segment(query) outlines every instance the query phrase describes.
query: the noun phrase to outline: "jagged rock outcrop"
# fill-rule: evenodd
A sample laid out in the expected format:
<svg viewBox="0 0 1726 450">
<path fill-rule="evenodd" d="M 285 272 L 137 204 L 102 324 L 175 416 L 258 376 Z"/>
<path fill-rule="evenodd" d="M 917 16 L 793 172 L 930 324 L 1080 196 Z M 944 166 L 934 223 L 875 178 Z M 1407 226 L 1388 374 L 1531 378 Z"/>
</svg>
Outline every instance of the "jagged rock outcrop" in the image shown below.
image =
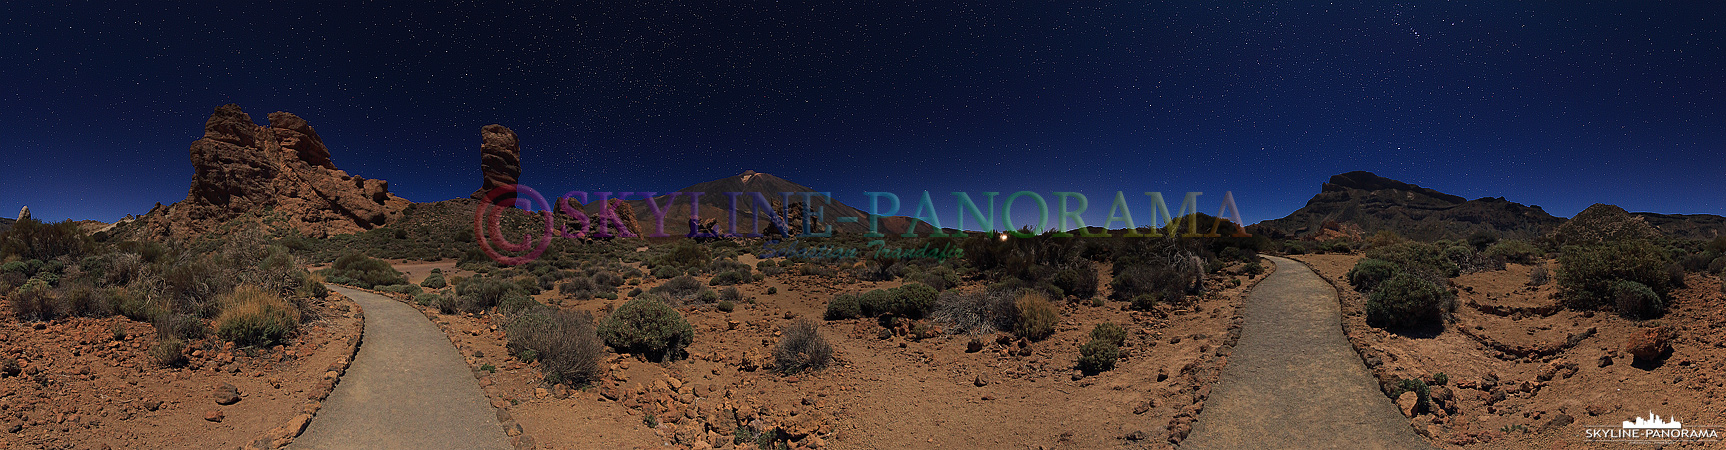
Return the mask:
<svg viewBox="0 0 1726 450">
<path fill-rule="evenodd" d="M 482 138 L 481 155 L 482 186 L 470 196 L 476 199 L 484 199 L 486 194 L 496 187 L 518 183 L 521 171 L 519 140 L 515 132 L 499 124 L 493 124 L 482 127 L 481 134 Z"/>
<path fill-rule="evenodd" d="M 185 238 L 209 232 L 218 225 L 247 214 L 278 219 L 305 234 L 319 237 L 367 230 L 386 224 L 411 202 L 388 193 L 388 182 L 353 176 L 336 168 L 319 134 L 303 119 L 286 111 L 268 114 L 269 126 L 257 125 L 237 104 L 219 106 L 205 124 L 205 136 L 191 144 L 189 157 L 195 171 L 187 199 L 164 208 L 159 205 L 115 234 L 134 238 Z"/>
<path fill-rule="evenodd" d="M 23 206 L 19 212 L 16 220 L 25 220 L 30 218 L 30 212 L 28 206 Z"/>
<path fill-rule="evenodd" d="M 623 200 L 615 198 L 609 198 L 607 204 L 619 222 L 625 227 L 632 237 L 640 237 L 644 236 L 635 215 L 633 207 L 627 202 Z M 612 224 L 607 224 L 606 232 L 614 237 L 620 237 L 625 236 Z"/>
<path fill-rule="evenodd" d="M 1538 206 L 1524 205 L 1497 198 L 1483 198 L 1472 200 L 1376 175 L 1370 172 L 1356 171 L 1333 176 L 1305 206 L 1283 218 L 1261 222 L 1248 228 L 1248 232 L 1273 237 L 1319 237 L 1327 234 L 1325 223 L 1350 224 L 1367 236 L 1386 229 L 1407 237 L 1424 240 L 1463 238 L 1478 232 L 1490 232 L 1506 238 L 1531 239 L 1547 233 L 1564 221 L 1547 213 Z"/>
</svg>

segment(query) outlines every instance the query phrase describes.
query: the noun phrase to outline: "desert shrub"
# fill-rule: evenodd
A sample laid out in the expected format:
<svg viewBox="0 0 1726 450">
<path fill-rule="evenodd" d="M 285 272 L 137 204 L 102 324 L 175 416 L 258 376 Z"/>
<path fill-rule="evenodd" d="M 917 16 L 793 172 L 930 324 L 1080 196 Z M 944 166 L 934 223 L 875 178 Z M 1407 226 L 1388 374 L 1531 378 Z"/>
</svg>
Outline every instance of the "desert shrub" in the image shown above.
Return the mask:
<svg viewBox="0 0 1726 450">
<path fill-rule="evenodd" d="M 672 266 L 659 266 L 653 269 L 652 274 L 655 278 L 664 279 L 672 278 L 684 275 L 684 271 Z"/>
<path fill-rule="evenodd" d="M 198 339 L 204 337 L 209 331 L 203 320 L 190 314 L 163 313 L 152 323 L 159 337 L 169 337 L 183 339 Z"/>
<path fill-rule="evenodd" d="M 1119 357 L 1119 346 L 1114 343 L 1100 339 L 1093 339 L 1080 347 L 1080 356 L 1077 362 L 1077 366 L 1082 372 L 1092 375 L 1113 369 Z"/>
<path fill-rule="evenodd" d="M 693 341 L 693 327 L 659 295 L 645 295 L 627 301 L 610 314 L 599 327 L 599 333 L 609 345 L 621 352 L 641 354 L 654 359 L 665 360 L 674 358 Z"/>
<path fill-rule="evenodd" d="M 1152 264 L 1134 265 L 1122 268 L 1117 261 L 1117 273 L 1111 284 L 1114 296 L 1121 300 L 1130 300 L 1143 295 L 1148 295 L 1158 299 L 1177 299 L 1184 295 L 1192 283 L 1192 277 L 1179 269 L 1165 264 Z"/>
<path fill-rule="evenodd" d="M 145 296 L 136 294 L 128 288 L 112 288 L 105 290 L 109 296 L 109 300 L 114 306 L 117 313 L 135 321 L 146 322 L 155 322 L 158 317 L 168 314 L 167 310 Z"/>
<path fill-rule="evenodd" d="M 1452 309 L 1453 299 L 1450 293 L 1426 278 L 1406 272 L 1397 274 L 1380 284 L 1368 297 L 1366 308 L 1368 322 L 1381 328 L 1418 326 L 1432 324 L 1442 324 L 1445 317 Z"/>
<path fill-rule="evenodd" d="M 1081 261 L 1083 263 L 1060 270 L 1056 273 L 1052 281 L 1053 285 L 1060 288 L 1064 293 L 1076 296 L 1081 299 L 1088 299 L 1094 297 L 1098 290 L 1098 275 L 1096 269 L 1089 264 Z"/>
<path fill-rule="evenodd" d="M 591 278 L 578 276 L 567 280 L 558 286 L 558 290 L 559 294 L 581 299 L 592 297 L 597 287 Z"/>
<path fill-rule="evenodd" d="M 1658 317 L 1664 313 L 1665 305 L 1660 296 L 1647 286 L 1639 282 L 1627 280 L 1621 280 L 1614 284 L 1612 290 L 1618 312 L 1625 317 L 1646 319 Z"/>
<path fill-rule="evenodd" d="M 1527 284 L 1531 286 L 1540 286 L 1546 284 L 1550 279 L 1550 275 L 1545 265 L 1541 265 L 1531 269 L 1529 277 L 1530 278 Z"/>
<path fill-rule="evenodd" d="M 94 240 L 80 230 L 78 224 L 69 220 L 50 224 L 41 222 L 32 218 L 15 221 L 6 231 L 0 233 L 0 260 L 15 257 L 22 260 L 48 260 L 62 256 L 71 256 L 75 261 L 91 251 L 95 246 Z"/>
<path fill-rule="evenodd" d="M 1000 291 L 989 291 L 966 293 L 947 291 L 938 296 L 934 317 L 938 320 L 949 324 L 955 332 L 977 332 L 984 333 L 997 331 L 1012 330 L 1017 316 L 1013 295 Z"/>
<path fill-rule="evenodd" d="M 698 297 L 702 291 L 710 291 L 698 280 L 690 276 L 679 276 L 659 285 L 649 289 L 648 293 L 660 294 L 672 300 L 685 302 Z"/>
<path fill-rule="evenodd" d="M 498 311 L 507 314 L 514 314 L 535 309 L 544 305 L 530 297 L 519 292 L 512 292 L 507 294 L 499 303 L 497 307 Z"/>
<path fill-rule="evenodd" d="M 1481 231 L 1470 235 L 1467 239 L 1468 244 L 1478 251 L 1485 249 L 1499 241 L 1498 236 L 1489 232 Z"/>
<path fill-rule="evenodd" d="M 319 271 L 330 281 L 369 289 L 377 286 L 403 284 L 407 284 L 406 279 L 385 261 L 372 258 L 359 253 L 349 253 L 335 260 L 330 268 Z"/>
<path fill-rule="evenodd" d="M 187 343 L 182 339 L 171 337 L 165 337 L 160 339 L 149 349 L 149 354 L 152 360 L 163 367 L 178 367 L 184 365 L 187 361 L 184 352 Z"/>
<path fill-rule="evenodd" d="M 713 286 L 743 284 L 753 281 L 753 277 L 749 272 L 732 270 L 719 273 L 711 278 L 708 284 Z"/>
<path fill-rule="evenodd" d="M 1559 268 L 1556 280 L 1569 307 L 1577 309 L 1594 309 L 1616 304 L 1617 298 L 1614 288 L 1620 280 L 1639 282 L 1662 298 L 1683 281 L 1675 278 L 1669 269 L 1669 254 L 1646 240 L 1633 240 L 1598 245 L 1565 247 L 1559 257 Z"/>
<path fill-rule="evenodd" d="M 1390 396 L 1395 398 L 1406 392 L 1413 392 L 1417 394 L 1417 401 L 1416 412 L 1432 410 L 1432 402 L 1430 394 L 1430 387 L 1422 380 L 1418 378 L 1401 379 L 1392 389 Z"/>
<path fill-rule="evenodd" d="M 615 288 L 626 283 L 625 278 L 609 271 L 598 271 L 592 275 L 592 280 L 596 286 L 610 288 Z"/>
<path fill-rule="evenodd" d="M 631 298 L 643 294 L 643 290 L 639 288 L 634 288 L 629 291 L 628 294 Z"/>
<path fill-rule="evenodd" d="M 792 374 L 811 369 L 817 370 L 826 367 L 831 358 L 832 348 L 821 335 L 819 331 L 819 324 L 815 321 L 804 318 L 795 321 L 784 328 L 781 338 L 775 347 L 774 352 L 777 370 L 785 374 Z"/>
<path fill-rule="evenodd" d="M 839 320 L 863 317 L 863 311 L 860 302 L 860 296 L 853 294 L 843 293 L 833 295 L 824 313 L 825 320 Z"/>
<path fill-rule="evenodd" d="M 731 301 L 720 301 L 716 306 L 717 309 L 722 312 L 731 312 L 735 310 L 735 303 Z"/>
<path fill-rule="evenodd" d="M 283 343 L 297 332 L 300 319 L 299 311 L 294 305 L 272 293 L 250 285 L 242 285 L 230 293 L 219 297 L 222 311 L 216 321 L 217 335 L 240 346 L 251 346 L 266 347 L 279 343 Z"/>
<path fill-rule="evenodd" d="M 1095 326 L 1090 334 L 1091 339 L 1105 341 L 1117 346 L 1123 345 L 1127 336 L 1126 331 L 1119 325 L 1112 323 L 1103 323 Z"/>
<path fill-rule="evenodd" d="M 543 291 L 542 287 L 538 278 L 531 275 L 520 275 L 510 280 L 517 286 L 517 290 L 527 295 L 537 295 Z"/>
<path fill-rule="evenodd" d="M 99 297 L 97 290 L 88 284 L 80 283 L 63 285 L 59 296 L 66 315 L 80 317 L 106 317 L 114 314 L 113 305 L 104 297 Z"/>
<path fill-rule="evenodd" d="M 1059 320 L 1059 315 L 1055 308 L 1042 293 L 1034 292 L 1026 292 L 1021 294 L 1015 302 L 1016 312 L 1015 334 L 1033 340 L 1040 340 L 1048 337 L 1054 333 L 1055 327 Z"/>
<path fill-rule="evenodd" d="M 434 272 L 427 276 L 420 284 L 420 286 L 433 289 L 439 289 L 448 286 L 447 282 L 442 273 Z"/>
<path fill-rule="evenodd" d="M 709 249 L 705 246 L 694 242 L 683 241 L 673 246 L 671 250 L 663 255 L 656 261 L 657 265 L 687 268 L 696 268 L 708 266 L 714 258 Z"/>
<path fill-rule="evenodd" d="M 910 283 L 894 289 L 892 293 L 896 298 L 893 312 L 899 315 L 912 318 L 922 318 L 928 316 L 934 309 L 939 293 L 932 287 L 918 283 Z"/>
<path fill-rule="evenodd" d="M 1534 245 L 1525 241 L 1512 239 L 1497 242 L 1486 248 L 1482 253 L 1488 256 L 1500 258 L 1506 261 L 1521 264 L 1533 264 L 1543 253 Z"/>
<path fill-rule="evenodd" d="M 943 291 L 958 286 L 961 280 L 957 272 L 951 267 L 947 265 L 938 265 L 912 277 L 912 280 L 932 287 L 939 291 Z M 1095 278 L 1095 273 L 1092 273 L 1093 282 Z M 1093 283 L 1093 295 L 1095 287 Z"/>
<path fill-rule="evenodd" d="M 60 317 L 66 314 L 66 308 L 48 283 L 38 278 L 32 278 L 11 295 L 11 304 L 14 316 L 21 321 L 36 321 L 49 320 Z"/>
<path fill-rule="evenodd" d="M 496 306 L 501 303 L 508 294 L 519 289 L 517 284 L 491 277 L 477 276 L 463 280 L 455 289 L 455 302 L 451 305 L 454 309 L 445 313 L 452 313 L 457 311 L 472 312 L 479 312 Z"/>
<path fill-rule="evenodd" d="M 773 295 L 777 294 L 777 288 L 774 286 L 769 286 L 765 293 L 768 295 Z"/>
<path fill-rule="evenodd" d="M 719 300 L 723 302 L 737 302 L 742 300 L 742 295 L 739 290 L 734 287 L 728 287 L 718 292 Z"/>
<path fill-rule="evenodd" d="M 1391 262 L 1372 258 L 1366 258 L 1359 261 L 1346 275 L 1351 285 L 1359 292 L 1370 292 L 1383 282 L 1402 272 L 1399 266 Z"/>
<path fill-rule="evenodd" d="M 714 291 L 710 289 L 706 289 L 701 291 L 696 295 L 695 302 L 703 304 L 719 302 L 719 295 Z"/>
<path fill-rule="evenodd" d="M 439 294 L 433 293 L 422 293 L 415 296 L 415 302 L 420 305 L 425 306 L 433 306 L 438 305 L 442 301 Z"/>
<path fill-rule="evenodd" d="M 1177 299 L 1165 299 L 1159 294 L 1147 293 L 1135 296 L 1130 301 L 1130 308 L 1140 311 L 1149 311 L 1155 308 L 1158 303 L 1175 303 L 1168 300 L 1179 300 Z"/>
<path fill-rule="evenodd" d="M 410 296 L 414 296 L 424 292 L 419 286 L 410 284 L 400 284 L 396 285 L 377 286 L 373 289 L 383 292 L 406 294 Z"/>
<path fill-rule="evenodd" d="M 1261 274 L 1264 270 L 1262 264 L 1256 261 L 1252 261 L 1243 265 L 1242 272 L 1243 273 L 1250 276 L 1255 276 Z"/>
<path fill-rule="evenodd" d="M 1368 258 L 1383 260 L 1397 265 L 1407 272 L 1413 272 L 1435 278 L 1452 278 L 1460 274 L 1462 267 L 1446 257 L 1444 247 L 1430 243 L 1408 241 L 1393 245 L 1370 249 L 1367 253 Z"/>
<path fill-rule="evenodd" d="M 547 308 L 512 317 L 504 327 L 509 351 L 525 359 L 537 359 L 548 383 L 562 383 L 573 386 L 588 385 L 597 379 L 600 372 L 600 361 L 604 353 L 604 345 L 599 336 L 590 314 L 584 311 L 569 311 Z"/>
</svg>

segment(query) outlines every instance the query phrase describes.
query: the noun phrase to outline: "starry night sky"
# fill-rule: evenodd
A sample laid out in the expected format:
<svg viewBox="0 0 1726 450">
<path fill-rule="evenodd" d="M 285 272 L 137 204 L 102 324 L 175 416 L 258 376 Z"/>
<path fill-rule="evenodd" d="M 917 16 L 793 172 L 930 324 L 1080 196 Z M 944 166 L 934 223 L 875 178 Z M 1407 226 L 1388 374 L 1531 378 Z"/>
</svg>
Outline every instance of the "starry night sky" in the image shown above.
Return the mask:
<svg viewBox="0 0 1726 450">
<path fill-rule="evenodd" d="M 1247 223 L 1280 217 L 1302 206 L 1330 175 L 1359 169 L 1470 198 L 1500 196 L 1567 217 L 1598 201 L 1635 211 L 1726 214 L 1726 8 L 1715 2 L 1541 2 L 1301 3 L 914 2 L 844 6 L 825 1 L 712 6 L 709 2 L 591 2 L 598 5 L 348 3 L 320 8 L 301 3 L 80 2 L 69 7 L 10 1 L 0 9 L 0 217 L 28 204 L 37 218 L 114 220 L 184 199 L 192 173 L 187 150 L 214 106 L 238 102 L 258 121 L 275 110 L 297 113 L 319 131 L 339 167 L 354 175 L 388 180 L 394 193 L 419 202 L 464 197 L 478 186 L 479 127 L 500 122 L 521 134 L 525 184 L 547 191 L 667 191 L 753 169 L 836 194 L 840 201 L 867 208 L 863 191 L 933 192 L 945 222 L 953 220 L 949 191 L 1079 191 L 1091 196 L 1090 224 L 1099 225 L 1114 191 L 1127 191 L 1141 226 L 1149 214 L 1141 192 L 1203 191 L 1201 210 L 1213 214 L 1224 191 L 1233 191 Z"/>
</svg>

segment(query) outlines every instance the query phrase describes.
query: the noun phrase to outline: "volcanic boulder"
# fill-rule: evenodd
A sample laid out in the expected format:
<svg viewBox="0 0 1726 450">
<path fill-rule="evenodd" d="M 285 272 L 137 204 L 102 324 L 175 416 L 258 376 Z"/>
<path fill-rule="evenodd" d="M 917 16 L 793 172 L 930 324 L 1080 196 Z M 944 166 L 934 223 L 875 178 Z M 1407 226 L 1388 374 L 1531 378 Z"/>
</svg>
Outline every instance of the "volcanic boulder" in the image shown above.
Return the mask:
<svg viewBox="0 0 1726 450">
<path fill-rule="evenodd" d="M 481 156 L 482 186 L 470 196 L 476 199 L 484 199 L 487 193 L 500 186 L 511 185 L 518 183 L 521 172 L 519 141 L 515 132 L 499 124 L 483 126 L 481 132 L 482 137 Z"/>
</svg>

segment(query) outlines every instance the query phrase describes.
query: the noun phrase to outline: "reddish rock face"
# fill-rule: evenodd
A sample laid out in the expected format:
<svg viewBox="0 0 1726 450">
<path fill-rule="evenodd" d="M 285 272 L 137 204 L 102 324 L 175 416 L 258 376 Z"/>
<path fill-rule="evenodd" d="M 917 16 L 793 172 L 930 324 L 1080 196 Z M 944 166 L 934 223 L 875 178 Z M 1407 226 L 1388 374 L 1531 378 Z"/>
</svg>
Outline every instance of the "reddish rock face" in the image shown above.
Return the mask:
<svg viewBox="0 0 1726 450">
<path fill-rule="evenodd" d="M 1675 333 L 1664 326 L 1645 328 L 1633 333 L 1626 343 L 1625 352 L 1629 353 L 1639 360 L 1648 361 L 1653 361 L 1661 358 L 1670 347 L 1670 342 L 1673 338 Z"/>
<path fill-rule="evenodd" d="M 156 208 L 141 219 L 132 233 L 139 238 L 181 238 L 206 233 L 220 224 L 249 213 L 265 216 L 277 216 L 302 233 L 319 237 L 367 230 L 385 224 L 411 202 L 389 194 L 387 182 L 352 176 L 336 168 L 320 136 L 303 118 L 282 111 L 268 115 L 270 126 L 257 125 L 237 104 L 219 106 L 205 124 L 205 136 L 190 145 L 190 158 L 195 174 L 186 200 L 164 208 Z"/>
<path fill-rule="evenodd" d="M 503 125 L 493 124 L 482 127 L 481 133 L 482 137 L 481 156 L 482 186 L 470 196 L 476 199 L 484 199 L 486 194 L 496 187 L 516 184 L 521 173 L 520 150 L 516 133 Z"/>
</svg>

